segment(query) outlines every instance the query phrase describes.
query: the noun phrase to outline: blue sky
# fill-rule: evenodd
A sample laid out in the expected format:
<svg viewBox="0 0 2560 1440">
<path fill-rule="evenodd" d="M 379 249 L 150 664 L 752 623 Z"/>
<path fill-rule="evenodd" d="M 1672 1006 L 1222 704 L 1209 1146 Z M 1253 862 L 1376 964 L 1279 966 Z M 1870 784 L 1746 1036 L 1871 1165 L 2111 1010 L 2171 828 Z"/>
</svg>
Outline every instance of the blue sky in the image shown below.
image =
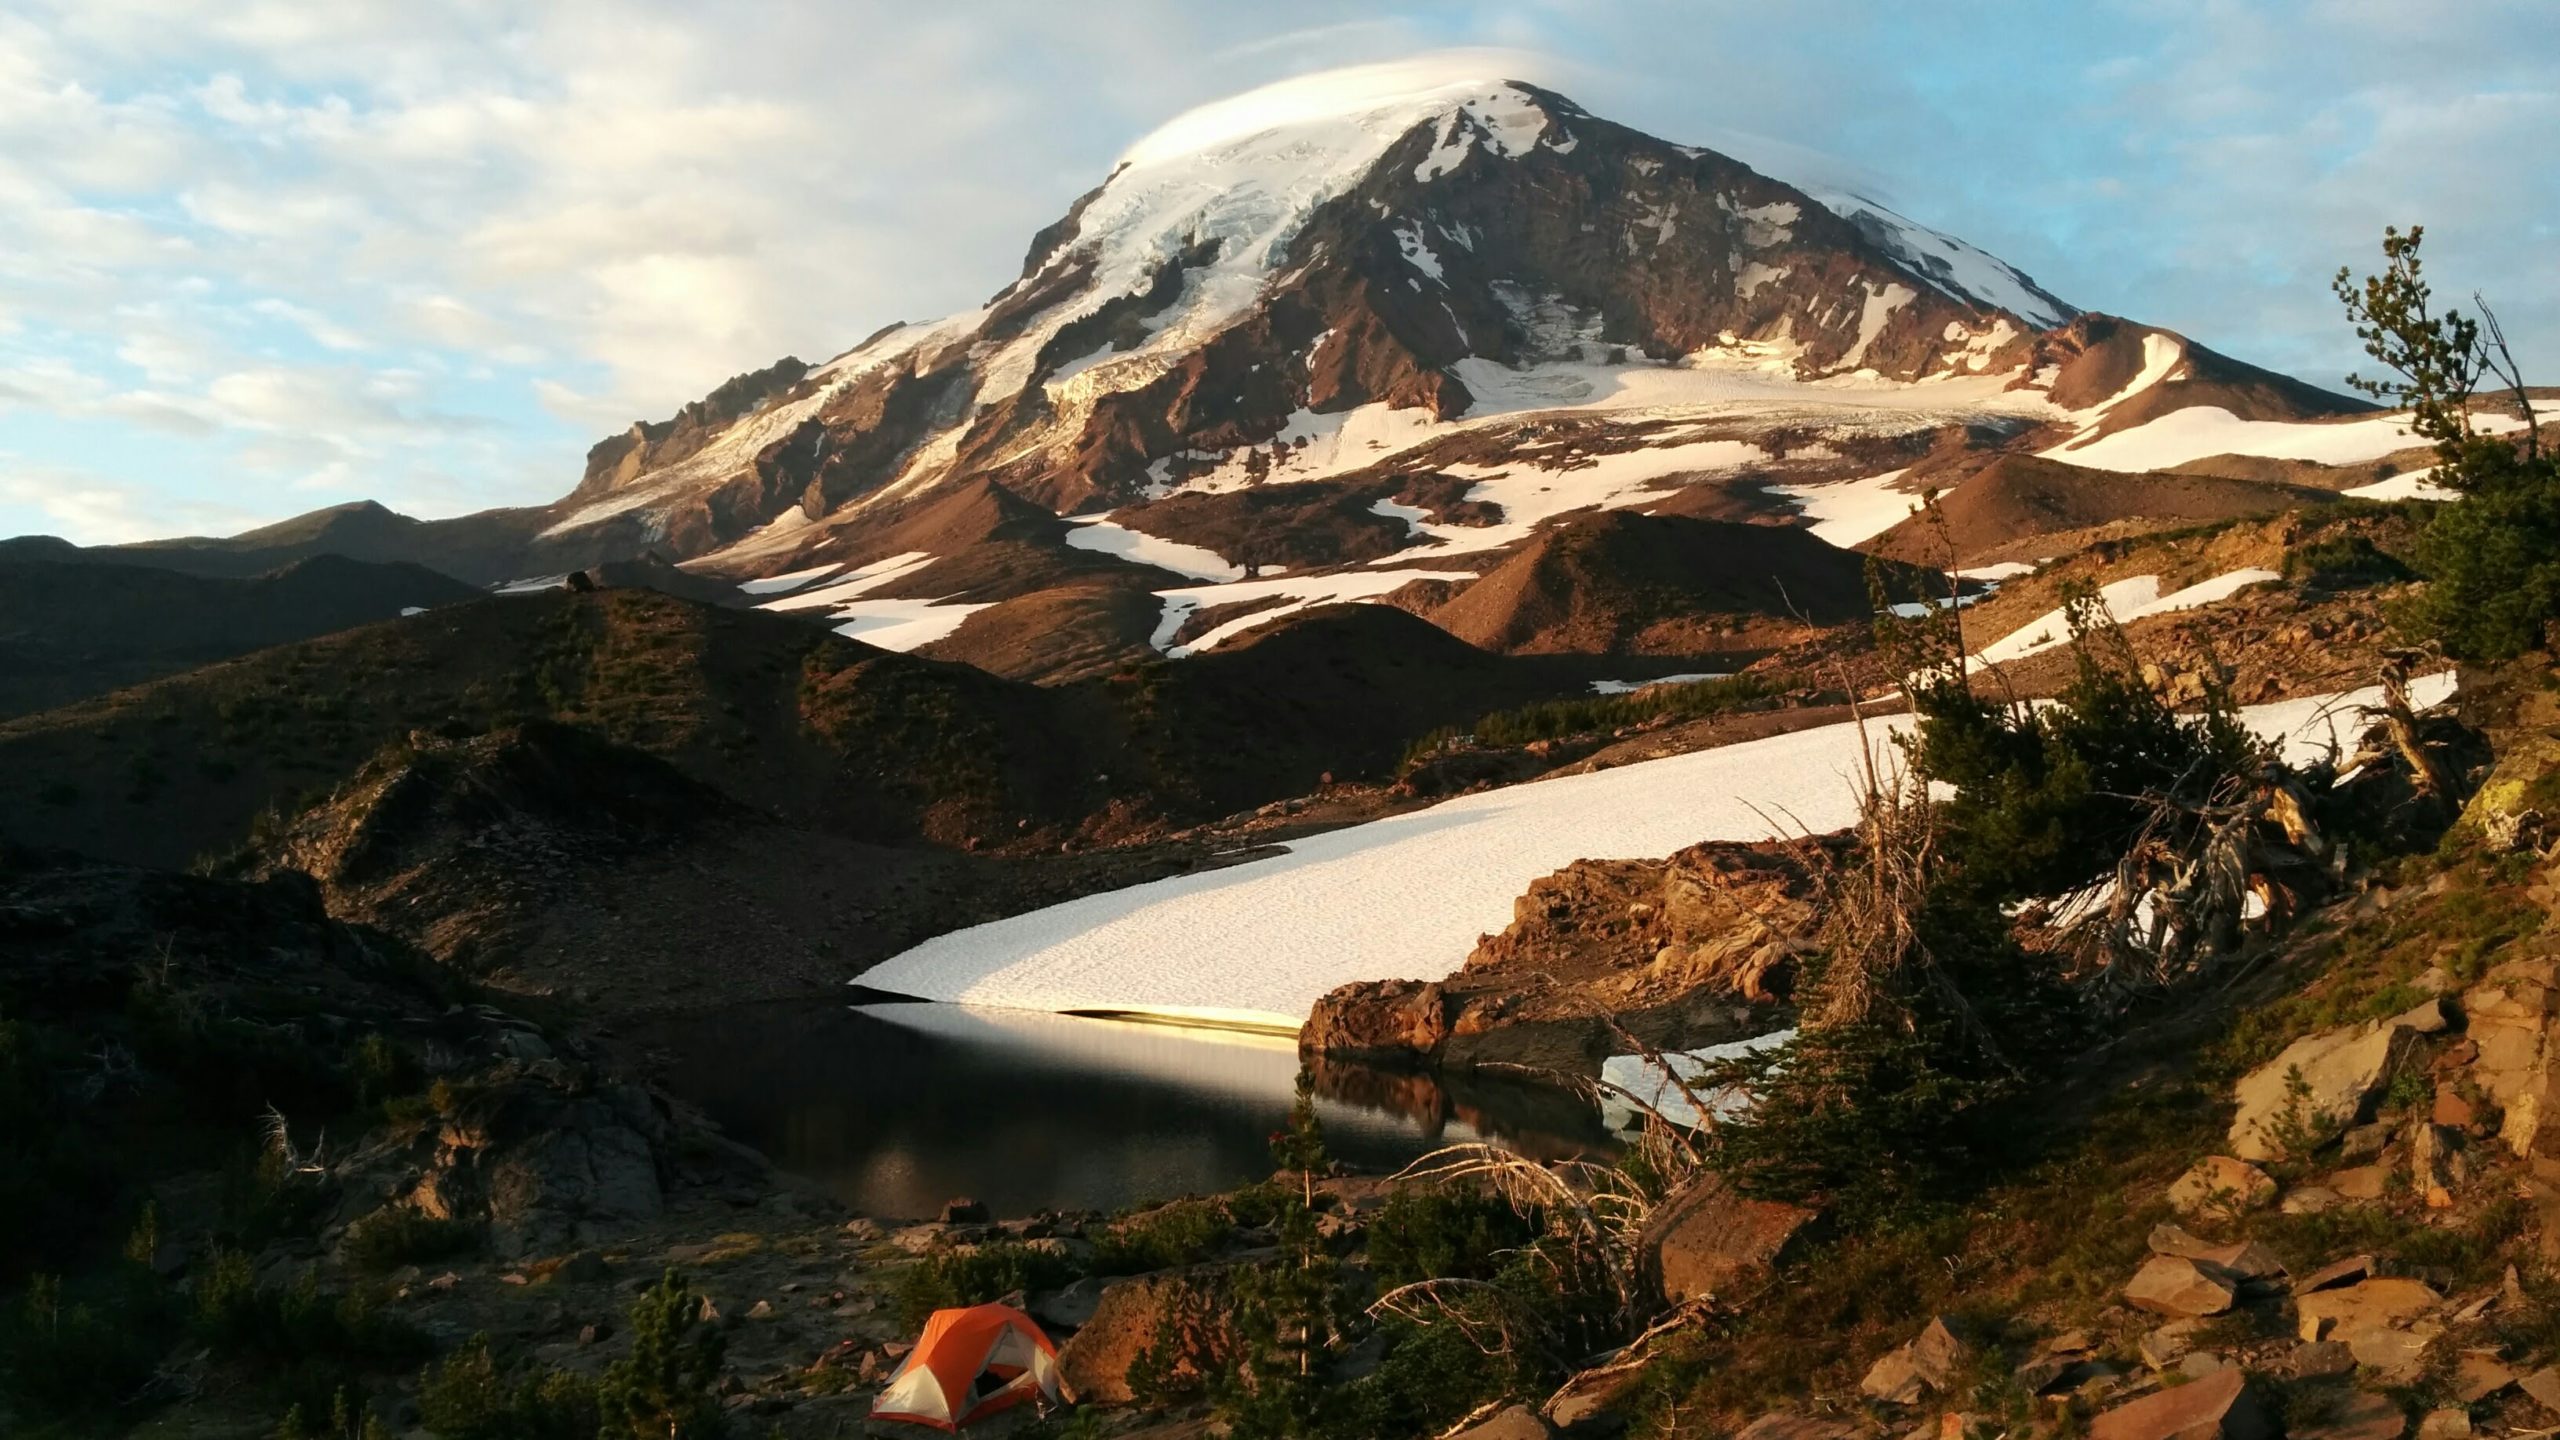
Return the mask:
<svg viewBox="0 0 2560 1440">
<path fill-rule="evenodd" d="M 423 516 L 550 500 L 574 483 L 587 444 L 787 352 L 818 360 L 881 326 L 973 306 L 1015 273 L 1028 240 L 1137 138 L 1187 107 L 1292 74 L 1464 46 L 1502 48 L 1595 112 L 1675 140 L 1719 146 L 1782 177 L 1840 179 L 2012 261 L 2071 302 L 2176 328 L 2220 349 L 2330 385 L 2359 359 L 2325 286 L 2339 263 L 2364 264 L 2384 223 L 2426 222 L 2442 290 L 2489 293 L 2539 379 L 2560 371 L 2560 5 L 2521 0 L 2435 5 L 2359 0 L 1840 0 L 1386 5 L 1309 0 L 1283 8 L 1209 3 L 666 3 L 277 0 L 0 0 L 0 534 L 49 531 L 89 542 L 221 531 L 367 496 Z"/>
</svg>

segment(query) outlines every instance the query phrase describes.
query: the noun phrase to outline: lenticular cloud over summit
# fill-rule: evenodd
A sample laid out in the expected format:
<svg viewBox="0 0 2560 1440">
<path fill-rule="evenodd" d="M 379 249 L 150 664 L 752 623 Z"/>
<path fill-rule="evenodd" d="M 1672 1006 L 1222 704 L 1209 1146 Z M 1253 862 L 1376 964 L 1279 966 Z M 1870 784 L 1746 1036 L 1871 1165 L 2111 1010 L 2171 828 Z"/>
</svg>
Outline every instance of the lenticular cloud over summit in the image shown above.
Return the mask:
<svg viewBox="0 0 2560 1440">
<path fill-rule="evenodd" d="M 1567 69 L 1549 58 L 1521 50 L 1461 49 L 1381 64 L 1347 67 L 1294 77 L 1194 108 L 1175 117 L 1131 146 L 1119 163 L 1135 168 L 1158 164 L 1278 128 L 1304 122 L 1435 103 L 1514 80 L 1547 85 Z"/>
</svg>

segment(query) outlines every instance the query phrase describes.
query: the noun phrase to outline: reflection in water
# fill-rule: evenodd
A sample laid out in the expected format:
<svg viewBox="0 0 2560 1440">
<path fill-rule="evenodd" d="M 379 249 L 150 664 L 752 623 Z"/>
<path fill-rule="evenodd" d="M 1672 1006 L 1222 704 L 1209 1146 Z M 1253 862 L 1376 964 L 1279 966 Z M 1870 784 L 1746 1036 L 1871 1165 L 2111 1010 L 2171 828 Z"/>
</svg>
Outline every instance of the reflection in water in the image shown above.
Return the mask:
<svg viewBox="0 0 2560 1440">
<path fill-rule="evenodd" d="M 852 1008 L 764 1005 L 654 1021 L 640 1038 L 674 1054 L 665 1078 L 739 1139 L 828 1188 L 863 1213 L 892 1217 L 928 1216 L 955 1195 L 979 1198 L 1006 1215 L 1053 1209 L 1111 1209 L 1149 1199 L 1231 1188 L 1270 1173 L 1269 1138 L 1286 1120 L 1300 1063 L 1292 1039 L 952 1005 L 896 1004 Z M 1390 1170 L 1440 1145 L 1486 1139 L 1541 1157 L 1586 1153 L 1610 1144 L 1594 1109 L 1568 1094 L 1518 1082 L 1470 1083 L 1454 1093 L 1433 1079 L 1329 1063 L 1318 1075 L 1319 1110 L 1333 1154 L 1361 1170 Z"/>
</svg>

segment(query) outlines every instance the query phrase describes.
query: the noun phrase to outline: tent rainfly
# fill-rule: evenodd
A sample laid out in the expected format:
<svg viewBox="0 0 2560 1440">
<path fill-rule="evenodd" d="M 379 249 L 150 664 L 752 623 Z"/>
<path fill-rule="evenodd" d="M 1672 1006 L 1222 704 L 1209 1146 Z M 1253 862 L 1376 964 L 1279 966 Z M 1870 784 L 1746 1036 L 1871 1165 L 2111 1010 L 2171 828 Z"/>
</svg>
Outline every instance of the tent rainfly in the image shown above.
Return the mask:
<svg viewBox="0 0 2560 1440">
<path fill-rule="evenodd" d="M 1020 1310 L 997 1303 L 935 1311 L 917 1342 L 874 1401 L 872 1420 L 906 1422 L 952 1432 L 1031 1399 L 1053 1406 L 1061 1400 L 1057 1350 L 1039 1326 Z"/>
</svg>

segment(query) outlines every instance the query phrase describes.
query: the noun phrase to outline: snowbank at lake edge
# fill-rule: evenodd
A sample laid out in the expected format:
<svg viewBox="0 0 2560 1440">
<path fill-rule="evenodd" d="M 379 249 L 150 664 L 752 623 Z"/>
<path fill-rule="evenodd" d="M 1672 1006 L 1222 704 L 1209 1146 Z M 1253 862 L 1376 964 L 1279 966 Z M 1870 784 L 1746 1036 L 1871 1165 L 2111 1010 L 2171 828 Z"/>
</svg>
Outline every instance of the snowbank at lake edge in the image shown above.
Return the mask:
<svg viewBox="0 0 2560 1440">
<path fill-rule="evenodd" d="M 1705 840 L 1752 840 L 1839 828 L 1853 821 L 1858 728 L 1842 723 L 1591 773 L 1563 776 L 1458 798 L 1428 809 L 1306 837 L 1271 858 L 1102 893 L 936 937 L 863 973 L 860 985 L 915 998 L 1030 1010 L 1116 1012 L 1296 1030 L 1317 998 L 1351 980 L 1442 978 L 1457 967 L 1483 933 L 1502 929 L 1528 882 L 1582 858 L 1662 857 Z M 2305 761 L 2331 742 L 2350 749 L 2357 727 L 2354 706 L 2379 701 L 2369 689 L 2246 708 L 2243 713 L 2258 734 L 2284 739 L 2289 756 Z M 2412 683 L 2412 702 L 2430 706 L 2453 693 L 2450 671 Z M 1879 759 L 1891 759 L 1889 736 L 1910 724 L 1907 715 L 1868 722 Z"/>
</svg>

